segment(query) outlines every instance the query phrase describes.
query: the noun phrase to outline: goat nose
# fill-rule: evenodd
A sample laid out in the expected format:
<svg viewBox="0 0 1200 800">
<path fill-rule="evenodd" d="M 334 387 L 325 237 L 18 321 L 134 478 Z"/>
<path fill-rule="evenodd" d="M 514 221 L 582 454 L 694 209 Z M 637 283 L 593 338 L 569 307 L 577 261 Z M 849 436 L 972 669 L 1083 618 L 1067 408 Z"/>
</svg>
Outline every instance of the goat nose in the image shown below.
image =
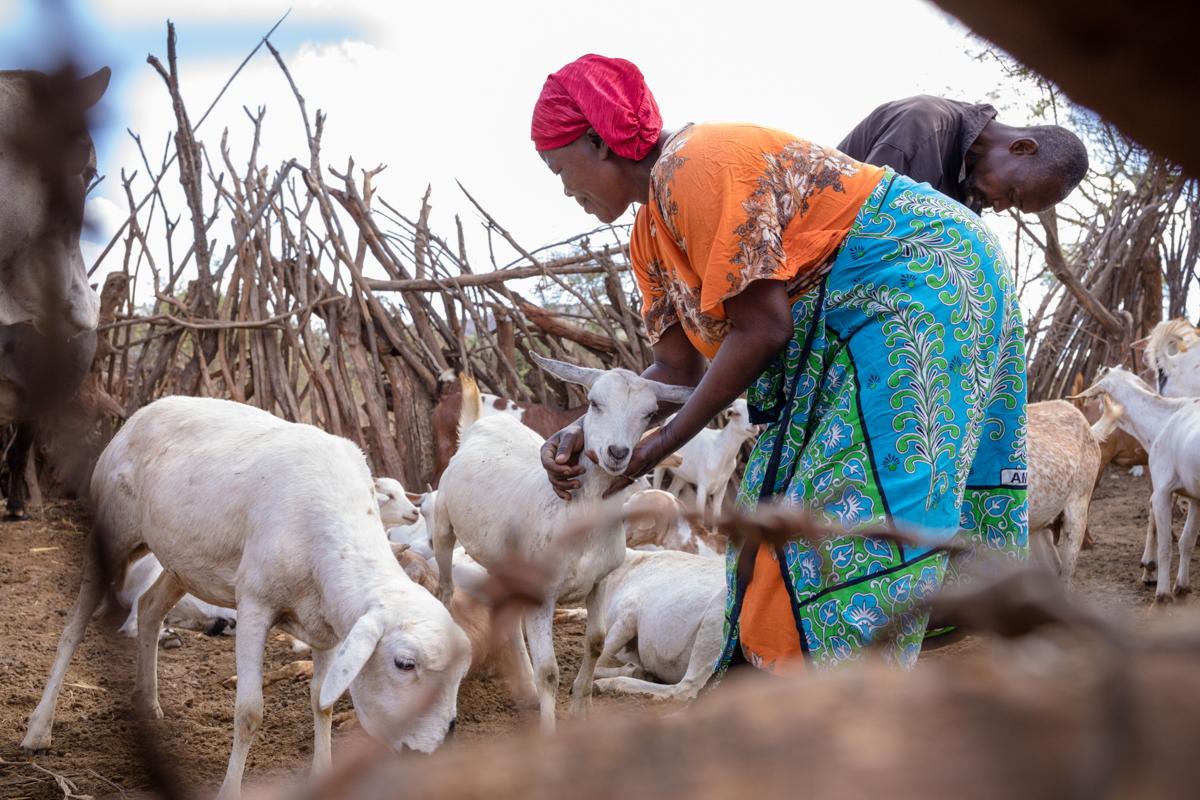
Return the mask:
<svg viewBox="0 0 1200 800">
<path fill-rule="evenodd" d="M 629 453 L 630 449 L 627 447 L 611 445 L 607 448 L 608 455 L 615 461 L 619 461 L 624 459 Z"/>
</svg>

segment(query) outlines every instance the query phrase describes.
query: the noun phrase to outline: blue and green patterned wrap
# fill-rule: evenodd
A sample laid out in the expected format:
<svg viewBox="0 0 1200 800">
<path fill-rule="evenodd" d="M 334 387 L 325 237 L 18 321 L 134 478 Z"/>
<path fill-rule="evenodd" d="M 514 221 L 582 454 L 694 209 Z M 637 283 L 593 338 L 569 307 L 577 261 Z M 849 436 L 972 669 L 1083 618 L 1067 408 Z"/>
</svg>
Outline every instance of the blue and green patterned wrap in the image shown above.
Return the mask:
<svg viewBox="0 0 1200 800">
<path fill-rule="evenodd" d="M 868 652 L 879 652 L 887 664 L 906 671 L 914 667 L 929 620 L 923 604 L 944 587 L 955 587 L 1027 560 L 1025 335 L 1004 254 L 989 228 L 965 206 L 890 170 L 861 209 L 826 278 L 793 305 L 794 338 L 748 392 L 753 421 L 768 424 L 752 452 L 738 496 L 738 509 L 749 513 L 763 497 L 814 513 L 818 521 L 842 532 L 889 529 L 919 537 L 920 547 L 864 536 L 833 536 L 812 544 L 795 540 L 776 551 L 792 602 L 809 672 L 836 671 L 866 660 Z M 721 677 L 738 647 L 738 618 L 749 575 L 738 567 L 741 549 L 731 543 L 727 556 L 728 584 L 724 648 L 713 677 Z M 776 469 L 769 463 L 782 435 Z M 763 485 L 773 471 L 774 486 Z"/>
</svg>

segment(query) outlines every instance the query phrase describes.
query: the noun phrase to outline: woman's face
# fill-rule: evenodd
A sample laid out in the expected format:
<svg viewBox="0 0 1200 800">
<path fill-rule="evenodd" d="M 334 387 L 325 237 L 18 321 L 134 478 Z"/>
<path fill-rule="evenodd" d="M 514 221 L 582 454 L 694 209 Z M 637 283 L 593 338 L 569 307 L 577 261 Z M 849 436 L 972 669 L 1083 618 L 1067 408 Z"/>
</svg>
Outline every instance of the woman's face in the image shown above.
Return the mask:
<svg viewBox="0 0 1200 800">
<path fill-rule="evenodd" d="M 631 203 L 626 199 L 618 159 L 601 139 L 590 130 L 569 145 L 539 153 L 543 160 L 555 175 L 560 177 L 566 195 L 576 200 L 586 212 L 596 217 L 603 223 L 612 223 L 622 216 Z"/>
</svg>

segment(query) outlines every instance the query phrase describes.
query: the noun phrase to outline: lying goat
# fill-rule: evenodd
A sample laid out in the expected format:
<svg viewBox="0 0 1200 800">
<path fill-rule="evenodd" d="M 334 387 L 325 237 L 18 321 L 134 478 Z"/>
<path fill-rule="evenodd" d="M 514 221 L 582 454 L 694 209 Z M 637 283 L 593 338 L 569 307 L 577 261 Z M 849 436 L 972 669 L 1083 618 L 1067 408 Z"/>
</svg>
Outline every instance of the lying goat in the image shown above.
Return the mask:
<svg viewBox="0 0 1200 800">
<path fill-rule="evenodd" d="M 157 633 L 168 610 L 187 592 L 215 605 L 238 608 L 236 660 L 239 677 L 235 706 L 233 751 L 219 797 L 237 797 L 249 746 L 262 720 L 263 651 L 272 624 L 313 645 L 314 773 L 331 768 L 330 722 L 333 703 L 349 688 L 365 731 L 391 747 L 433 751 L 453 727 L 458 687 L 470 660 L 468 640 L 440 604 L 405 575 L 382 534 L 372 478 L 363 453 L 349 441 L 242 404 L 207 398 L 167 397 L 142 408 L 119 431 L 98 460 L 90 486 L 97 513 L 84 562 L 82 586 L 60 641 L 43 698 L 31 716 L 22 746 L 29 753 L 48 749 L 56 701 L 71 658 L 108 584 L 107 564 L 119 586 L 128 563 L 149 549 L 165 569 L 141 600 L 133 710 L 145 718 L 162 718 L 157 696 Z"/>
<path fill-rule="evenodd" d="M 726 589 L 724 560 L 671 551 L 647 552 L 627 550 L 624 562 L 607 579 L 606 615 L 608 630 L 596 672 L 595 691 L 641 693 L 668 700 L 685 700 L 695 696 L 711 675 L 722 646 Z"/>
<path fill-rule="evenodd" d="M 549 550 L 558 556 L 558 570 L 545 588 L 545 602 L 524 615 L 529 651 L 517 627 L 509 636 L 518 696 L 535 689 L 538 696 L 543 731 L 555 728 L 555 705 L 559 676 L 551 631 L 555 603 L 585 601 L 588 613 L 583 662 L 573 686 L 572 715 L 585 716 L 590 705 L 594 667 L 604 645 L 604 579 L 625 558 L 625 539 L 617 520 L 582 536 L 573 532 L 622 502 L 625 491 L 605 502 L 601 497 L 627 468 L 632 452 L 662 402 L 684 403 L 692 389 L 655 383 L 622 368 L 608 371 L 583 368 L 534 356 L 539 365 L 557 377 L 587 387 L 590 406 L 583 418 L 585 450 L 597 454 L 598 462 L 582 456 L 579 462 L 586 468 L 571 502 L 557 497 L 540 462 L 541 437 L 507 415 L 481 416 L 481 401 L 473 382 L 465 378 L 458 450 L 443 474 L 436 507 L 433 543 L 440 574 L 440 598 L 449 606 L 453 591 L 451 559 L 456 540 L 484 567 L 493 570 L 516 558 L 534 562 Z"/>
</svg>

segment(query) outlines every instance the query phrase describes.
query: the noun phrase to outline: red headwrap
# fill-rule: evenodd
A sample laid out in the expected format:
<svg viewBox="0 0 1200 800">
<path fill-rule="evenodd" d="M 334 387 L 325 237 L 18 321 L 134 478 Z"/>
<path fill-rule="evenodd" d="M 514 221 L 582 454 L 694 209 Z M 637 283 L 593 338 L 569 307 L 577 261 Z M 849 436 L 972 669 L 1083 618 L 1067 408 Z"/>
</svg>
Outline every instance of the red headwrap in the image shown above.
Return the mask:
<svg viewBox="0 0 1200 800">
<path fill-rule="evenodd" d="M 588 54 L 567 65 L 547 78 L 533 112 L 531 136 L 538 151 L 554 149 L 571 144 L 591 126 L 615 153 L 629 159 L 641 160 L 659 140 L 663 121 L 656 102 L 639 69 L 629 61 Z"/>
</svg>

